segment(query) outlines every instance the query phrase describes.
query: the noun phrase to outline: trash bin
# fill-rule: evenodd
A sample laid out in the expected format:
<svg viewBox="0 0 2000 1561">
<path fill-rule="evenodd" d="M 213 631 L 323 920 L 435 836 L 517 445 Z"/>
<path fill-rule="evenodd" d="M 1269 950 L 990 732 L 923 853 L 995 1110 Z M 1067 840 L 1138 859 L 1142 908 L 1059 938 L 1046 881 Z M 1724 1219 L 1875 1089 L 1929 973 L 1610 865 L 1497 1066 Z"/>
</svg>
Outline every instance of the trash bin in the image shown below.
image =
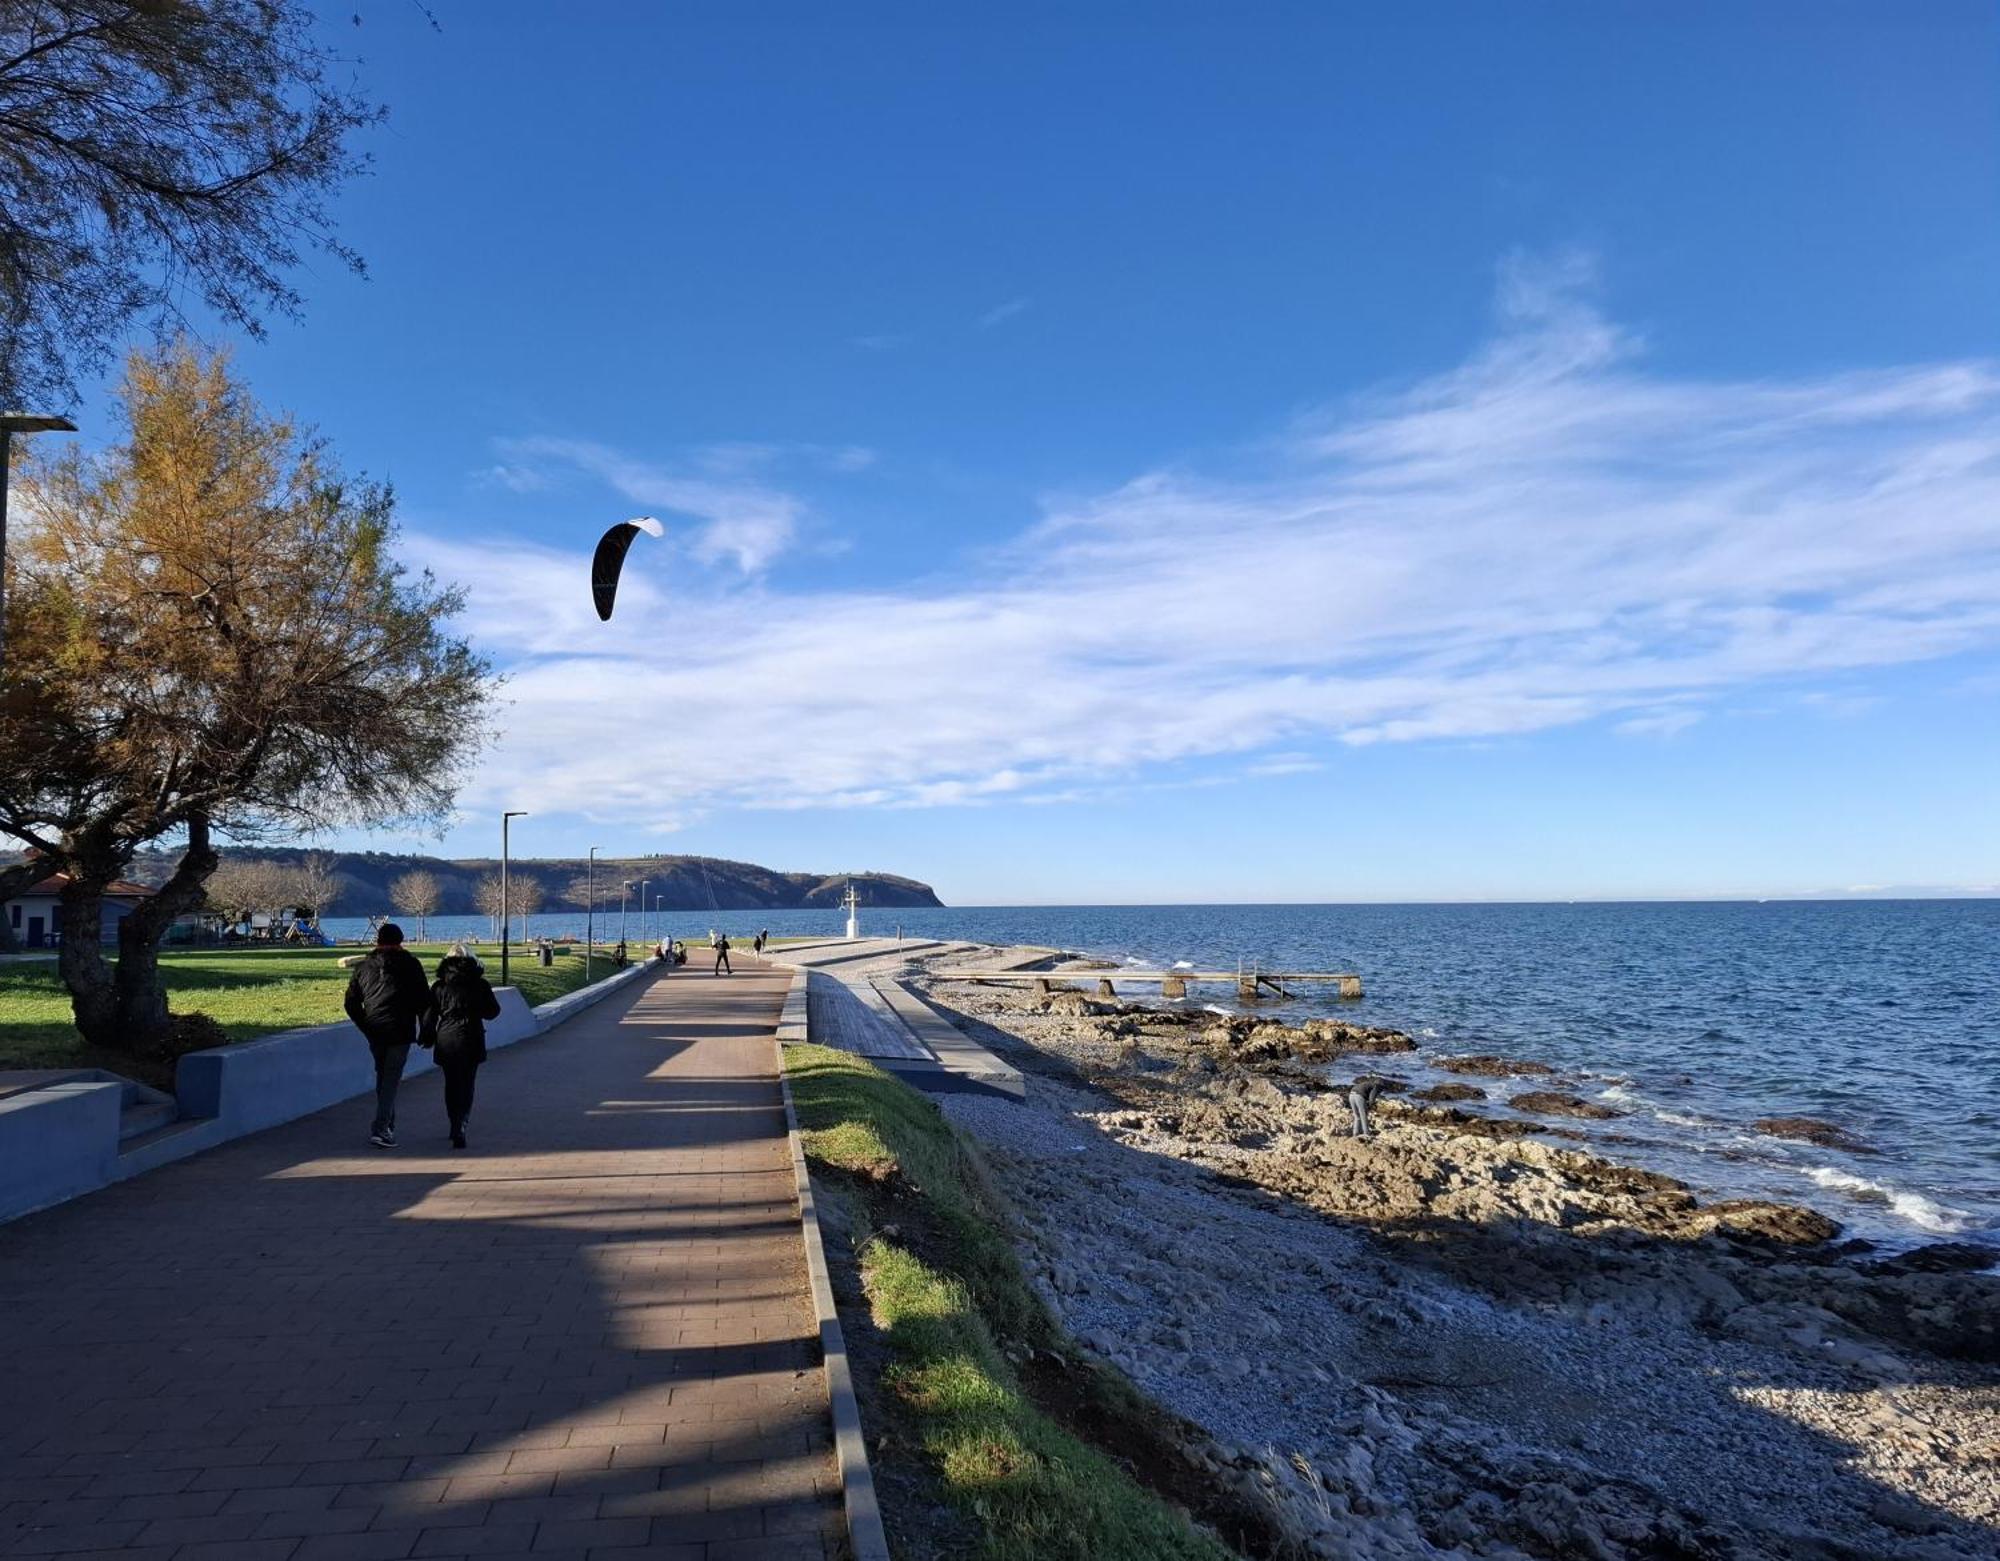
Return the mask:
<svg viewBox="0 0 2000 1561">
<path fill-rule="evenodd" d="M 545 967 L 553 965 L 554 952 L 551 946 L 545 943 L 538 946 L 538 954 L 539 964 Z"/>
</svg>

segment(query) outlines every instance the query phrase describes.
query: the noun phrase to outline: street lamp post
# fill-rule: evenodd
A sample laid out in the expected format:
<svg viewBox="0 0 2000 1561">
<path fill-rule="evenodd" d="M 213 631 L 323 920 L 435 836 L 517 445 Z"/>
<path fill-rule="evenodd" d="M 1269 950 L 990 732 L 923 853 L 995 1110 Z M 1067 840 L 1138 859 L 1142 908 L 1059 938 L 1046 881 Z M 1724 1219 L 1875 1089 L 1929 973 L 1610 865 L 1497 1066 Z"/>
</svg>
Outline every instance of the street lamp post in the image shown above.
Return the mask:
<svg viewBox="0 0 2000 1561">
<path fill-rule="evenodd" d="M 7 490 L 10 468 L 12 439 L 15 434 L 51 431 L 75 432 L 75 424 L 60 416 L 45 416 L 16 412 L 0 412 L 0 645 L 4 645 L 5 614 L 4 571 L 6 544 Z"/>
<path fill-rule="evenodd" d="M 508 985 L 511 930 L 509 888 L 510 859 L 509 830 L 511 818 L 526 815 L 526 810 L 503 811 L 503 846 L 501 884 L 501 986 Z"/>
<path fill-rule="evenodd" d="M 594 950 L 594 859 L 597 846 L 591 846 L 588 852 L 586 910 L 586 985 L 590 985 Z"/>
<path fill-rule="evenodd" d="M 620 943 L 621 947 L 625 945 L 627 940 L 627 910 L 630 892 L 633 886 L 630 881 L 622 881 L 621 886 L 621 906 Z"/>
<path fill-rule="evenodd" d="M 648 936 L 650 931 L 647 915 L 647 891 L 650 880 L 640 880 L 638 885 L 641 897 L 642 937 Z"/>
</svg>

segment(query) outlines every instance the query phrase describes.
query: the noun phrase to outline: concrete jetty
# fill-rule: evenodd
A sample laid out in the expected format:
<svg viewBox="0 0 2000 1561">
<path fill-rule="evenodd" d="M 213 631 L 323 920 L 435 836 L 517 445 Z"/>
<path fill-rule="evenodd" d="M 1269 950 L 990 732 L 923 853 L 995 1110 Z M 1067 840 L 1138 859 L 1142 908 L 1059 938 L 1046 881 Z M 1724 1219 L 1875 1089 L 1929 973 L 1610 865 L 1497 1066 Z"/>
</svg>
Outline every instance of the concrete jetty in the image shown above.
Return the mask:
<svg viewBox="0 0 2000 1561">
<path fill-rule="evenodd" d="M 922 999 L 905 981 L 915 961 L 943 956 L 993 955 L 987 945 L 937 940 L 868 938 L 776 946 L 766 956 L 808 972 L 807 996 L 814 1040 L 863 1056 L 916 1087 L 932 1092 L 979 1091 L 1022 1099 L 1026 1087 L 1018 1071 L 978 1043 Z M 1034 952 L 1038 960 L 1052 956 L 1047 950 Z"/>
</svg>

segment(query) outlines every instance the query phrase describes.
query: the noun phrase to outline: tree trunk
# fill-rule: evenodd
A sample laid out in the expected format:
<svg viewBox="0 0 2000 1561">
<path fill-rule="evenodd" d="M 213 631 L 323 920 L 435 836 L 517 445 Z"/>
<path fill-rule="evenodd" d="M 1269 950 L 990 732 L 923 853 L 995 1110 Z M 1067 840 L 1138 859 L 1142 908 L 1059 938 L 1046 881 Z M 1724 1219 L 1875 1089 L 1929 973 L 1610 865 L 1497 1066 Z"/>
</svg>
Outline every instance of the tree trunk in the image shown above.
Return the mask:
<svg viewBox="0 0 2000 1561">
<path fill-rule="evenodd" d="M 71 996 L 76 1027 L 88 1044 L 114 1050 L 130 1049 L 120 1024 L 113 969 L 102 955 L 103 886 L 114 876 L 107 870 L 90 871 L 79 861 L 71 865 L 72 878 L 61 891 L 59 914 L 61 930 L 58 970 Z"/>
<path fill-rule="evenodd" d="M 119 956 L 115 977 L 120 1024 L 135 1049 L 161 1036 L 170 1022 L 167 996 L 159 974 L 158 953 L 166 932 L 180 915 L 203 904 L 205 882 L 219 864 L 219 856 L 210 843 L 207 820 L 198 818 L 189 825 L 189 843 L 171 877 L 153 895 L 139 902 L 118 924 Z"/>
<path fill-rule="evenodd" d="M 159 1036 L 170 1022 L 167 1001 L 158 968 L 158 945 L 177 916 L 202 904 L 204 882 L 219 864 L 205 818 L 190 823 L 188 846 L 169 881 L 118 922 L 119 957 L 115 965 L 104 959 L 101 947 L 104 894 L 123 865 L 112 852 L 75 852 L 68 868 L 73 877 L 62 893 L 62 943 L 58 968 L 71 994 L 76 1026 L 88 1044 L 116 1051 L 137 1052 Z"/>
</svg>

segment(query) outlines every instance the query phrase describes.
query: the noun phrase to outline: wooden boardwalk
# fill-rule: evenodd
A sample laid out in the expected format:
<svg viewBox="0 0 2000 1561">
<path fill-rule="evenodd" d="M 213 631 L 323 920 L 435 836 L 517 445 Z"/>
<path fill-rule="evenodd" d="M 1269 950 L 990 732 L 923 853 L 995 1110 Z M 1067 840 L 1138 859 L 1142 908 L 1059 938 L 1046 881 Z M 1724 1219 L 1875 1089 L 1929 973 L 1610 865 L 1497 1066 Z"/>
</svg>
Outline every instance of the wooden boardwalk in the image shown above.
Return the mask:
<svg viewBox="0 0 2000 1561">
<path fill-rule="evenodd" d="M 745 959 L 732 979 L 688 969 L 635 986 L 544 1037 L 498 1052 L 481 1073 L 468 1152 L 448 1149 L 436 1075 L 409 1080 L 398 1112 L 402 1149 L 378 1152 L 364 1141 L 371 1103 L 360 1099 L 0 1228 L 0 1555 L 127 1561 L 401 1561 L 415 1557 L 655 1557 L 675 1561 L 838 1556 L 846 1543 L 772 1039 L 788 975 Z"/>
</svg>

